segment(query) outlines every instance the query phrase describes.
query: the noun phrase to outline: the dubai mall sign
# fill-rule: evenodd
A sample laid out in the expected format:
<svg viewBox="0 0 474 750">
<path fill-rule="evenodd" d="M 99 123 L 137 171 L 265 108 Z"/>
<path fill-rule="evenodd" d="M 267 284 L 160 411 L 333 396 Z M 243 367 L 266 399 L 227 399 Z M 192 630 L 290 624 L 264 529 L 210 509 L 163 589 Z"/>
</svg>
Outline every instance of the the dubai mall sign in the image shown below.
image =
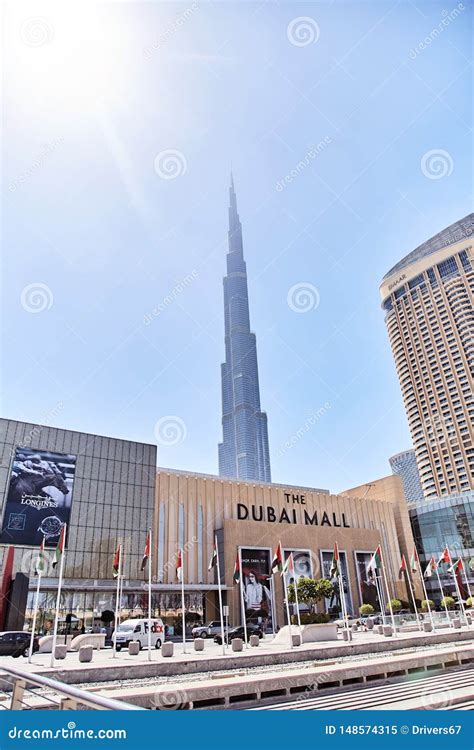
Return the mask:
<svg viewBox="0 0 474 750">
<path fill-rule="evenodd" d="M 288 506 L 278 510 L 271 506 L 257 505 L 253 504 L 249 506 L 242 502 L 237 503 L 237 520 L 250 520 L 258 522 L 300 524 L 315 526 L 328 526 L 338 528 L 350 528 L 350 524 L 346 520 L 345 513 L 328 512 L 324 510 L 321 514 L 318 510 L 310 511 L 304 507 L 306 503 L 305 495 L 287 492 L 283 493 Z"/>
</svg>

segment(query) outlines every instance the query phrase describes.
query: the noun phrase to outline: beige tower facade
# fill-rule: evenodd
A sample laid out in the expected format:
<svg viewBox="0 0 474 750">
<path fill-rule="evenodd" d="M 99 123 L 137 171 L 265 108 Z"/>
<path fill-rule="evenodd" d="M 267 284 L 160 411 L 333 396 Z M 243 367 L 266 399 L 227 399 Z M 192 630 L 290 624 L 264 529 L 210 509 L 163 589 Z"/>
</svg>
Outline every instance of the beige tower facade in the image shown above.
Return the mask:
<svg viewBox="0 0 474 750">
<path fill-rule="evenodd" d="M 398 263 L 385 275 L 380 288 L 386 323 L 410 428 L 424 497 L 428 498 L 469 491 L 474 488 L 474 260 L 474 214 L 470 214 L 447 228 L 417 248 Z"/>
</svg>

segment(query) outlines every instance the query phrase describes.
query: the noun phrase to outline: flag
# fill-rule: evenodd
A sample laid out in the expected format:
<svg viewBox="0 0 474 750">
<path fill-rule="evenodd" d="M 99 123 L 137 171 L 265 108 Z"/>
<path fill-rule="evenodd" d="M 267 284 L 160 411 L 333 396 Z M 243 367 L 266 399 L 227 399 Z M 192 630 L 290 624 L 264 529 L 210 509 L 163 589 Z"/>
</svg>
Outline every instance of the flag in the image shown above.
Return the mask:
<svg viewBox="0 0 474 750">
<path fill-rule="evenodd" d="M 464 568 L 463 562 L 461 558 L 460 558 L 449 568 L 449 572 L 455 573 L 457 574 L 461 572 Z"/>
<path fill-rule="evenodd" d="M 35 575 L 40 575 L 44 572 L 45 568 L 45 556 L 44 552 L 45 548 L 45 539 L 44 536 L 42 541 L 38 552 L 38 555 L 35 566 Z"/>
<path fill-rule="evenodd" d="M 450 564 L 451 566 L 452 562 L 452 561 L 450 553 L 448 548 L 447 545 L 444 549 L 442 554 L 438 562 L 438 565 L 442 563 Z"/>
<path fill-rule="evenodd" d="M 283 567 L 282 556 L 281 543 L 279 543 L 276 550 L 271 566 L 271 571 L 272 575 L 275 571 L 281 572 Z"/>
<path fill-rule="evenodd" d="M 182 553 L 180 548 L 178 551 L 177 557 L 176 568 L 176 577 L 179 582 L 182 580 Z"/>
<path fill-rule="evenodd" d="M 238 551 L 237 553 L 236 560 L 234 566 L 233 579 L 234 583 L 238 584 L 240 581 L 241 576 L 240 565 L 240 559 Z"/>
<path fill-rule="evenodd" d="M 146 540 L 143 557 L 142 559 L 141 566 L 141 570 L 142 572 L 145 568 L 150 556 L 150 538 L 151 532 L 149 531 L 147 535 Z"/>
<path fill-rule="evenodd" d="M 214 542 L 213 549 L 209 563 L 208 568 L 209 571 L 214 567 L 217 565 L 218 554 L 217 547 L 217 540 L 218 539 L 214 538 Z"/>
<path fill-rule="evenodd" d="M 420 568 L 420 562 L 416 547 L 415 548 L 414 546 L 412 555 L 410 561 L 410 570 L 414 573 L 418 572 Z"/>
<path fill-rule="evenodd" d="M 122 552 L 121 545 L 118 545 L 117 549 L 114 556 L 113 565 L 113 577 L 117 579 L 120 574 L 121 570 L 121 556 Z"/>
<path fill-rule="evenodd" d="M 371 558 L 367 567 L 367 572 L 369 577 L 373 578 L 376 574 L 377 570 L 381 569 L 382 565 L 382 557 L 380 545 L 379 545 L 374 553 Z"/>
<path fill-rule="evenodd" d="M 338 546 L 335 542 L 333 550 L 333 555 L 330 568 L 329 573 L 330 578 L 339 577 L 341 572 L 340 567 L 340 560 Z"/>
<path fill-rule="evenodd" d="M 437 568 L 437 564 L 436 560 L 434 556 L 432 556 L 424 572 L 424 578 L 429 578 L 436 572 Z"/>
<path fill-rule="evenodd" d="M 293 553 L 291 552 L 287 558 L 281 572 L 281 575 L 288 574 L 294 578 L 294 568 Z"/>
<path fill-rule="evenodd" d="M 52 564 L 52 567 L 55 568 L 60 561 L 63 553 L 65 544 L 66 524 L 64 524 L 61 529 L 59 539 L 55 550 L 54 557 Z"/>
<path fill-rule="evenodd" d="M 407 566 L 405 556 L 406 555 L 402 554 L 401 562 L 400 564 L 398 578 L 399 576 L 399 579 L 403 578 L 404 574 L 408 573 L 407 572 Z"/>
</svg>

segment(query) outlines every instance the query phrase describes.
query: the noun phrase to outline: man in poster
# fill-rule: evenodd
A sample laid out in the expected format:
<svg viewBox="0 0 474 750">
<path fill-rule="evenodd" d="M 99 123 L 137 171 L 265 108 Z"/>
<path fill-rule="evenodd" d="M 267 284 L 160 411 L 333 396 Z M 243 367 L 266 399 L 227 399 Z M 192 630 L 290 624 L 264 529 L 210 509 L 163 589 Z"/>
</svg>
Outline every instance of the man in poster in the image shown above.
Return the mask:
<svg viewBox="0 0 474 750">
<path fill-rule="evenodd" d="M 272 594 L 269 581 L 270 553 L 268 549 L 242 549 L 243 595 L 246 621 L 260 624 L 264 630 L 272 625 Z"/>
</svg>

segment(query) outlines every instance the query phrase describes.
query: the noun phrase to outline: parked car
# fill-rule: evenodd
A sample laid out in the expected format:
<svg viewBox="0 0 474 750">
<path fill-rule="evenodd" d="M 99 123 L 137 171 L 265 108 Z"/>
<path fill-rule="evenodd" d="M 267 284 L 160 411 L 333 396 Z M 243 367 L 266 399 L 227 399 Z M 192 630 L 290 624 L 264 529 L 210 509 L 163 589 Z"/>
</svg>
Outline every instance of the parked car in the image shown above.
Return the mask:
<svg viewBox="0 0 474 750">
<path fill-rule="evenodd" d="M 358 618 L 359 622 L 360 625 L 365 626 L 366 626 L 367 620 L 371 619 L 374 625 L 379 625 L 383 624 L 383 619 L 381 615 L 379 614 L 372 614 L 374 615 L 365 616 L 361 616 Z"/>
<path fill-rule="evenodd" d="M 112 635 L 112 643 L 116 643 L 116 650 L 119 651 L 123 648 L 128 648 L 130 641 L 138 641 L 140 645 L 140 649 L 148 647 L 148 619 L 144 618 L 134 618 L 126 620 L 118 626 L 117 632 Z M 164 637 L 164 628 L 163 621 L 159 618 L 151 619 L 151 645 L 157 649 L 161 648 Z"/>
<path fill-rule="evenodd" d="M 245 633 L 243 625 L 229 629 L 224 635 L 227 644 L 231 643 L 232 639 L 236 638 L 240 638 L 245 641 Z M 249 639 L 251 635 L 257 635 L 261 639 L 263 636 L 263 632 L 260 626 L 255 625 L 247 624 L 247 635 Z M 222 637 L 220 633 L 215 635 L 214 640 L 215 643 L 222 644 Z"/>
<path fill-rule="evenodd" d="M 346 618 L 341 618 L 337 619 L 334 621 L 337 626 L 337 627 L 341 628 L 345 627 L 346 623 L 346 622 L 350 625 L 356 624 L 360 624 L 360 619 L 359 617 L 355 617 L 349 614 L 348 614 Z"/>
<path fill-rule="evenodd" d="M 31 637 L 31 633 L 24 631 L 4 631 L 0 633 L 0 655 L 17 657 L 24 656 L 28 656 L 29 652 Z M 39 644 L 38 639 L 35 635 L 33 643 L 33 652 L 39 651 Z"/>
<path fill-rule="evenodd" d="M 192 629 L 192 638 L 205 638 L 213 636 L 221 632 L 221 621 L 210 621 L 209 623 L 197 626 Z"/>
</svg>

